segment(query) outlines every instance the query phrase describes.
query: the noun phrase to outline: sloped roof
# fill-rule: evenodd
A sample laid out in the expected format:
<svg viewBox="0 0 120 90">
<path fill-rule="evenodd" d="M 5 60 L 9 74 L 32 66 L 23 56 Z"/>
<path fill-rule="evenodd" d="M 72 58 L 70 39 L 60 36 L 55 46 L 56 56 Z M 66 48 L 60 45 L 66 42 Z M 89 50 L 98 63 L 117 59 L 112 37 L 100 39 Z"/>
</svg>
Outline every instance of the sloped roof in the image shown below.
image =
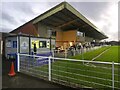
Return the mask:
<svg viewBox="0 0 120 90">
<path fill-rule="evenodd" d="M 34 25 L 38 23 L 39 22 L 43 23 L 49 26 L 51 26 L 55 28 L 61 28 L 63 30 L 72 30 L 76 29 L 82 32 L 85 32 L 86 34 L 86 36 L 92 37 L 97 39 L 101 39 L 99 40 L 103 39 L 108 38 L 107 36 L 100 32 L 100 30 L 85 17 L 74 8 L 68 3 L 67 2 L 63 2 L 58 5 L 52 8 L 44 13 L 40 15 L 28 22 L 23 25 L 12 31 L 13 32 L 21 28 L 27 24 L 28 23 L 33 23 Z"/>
<path fill-rule="evenodd" d="M 63 2 L 53 8 L 42 14 L 35 19 L 33 20 L 33 24 L 35 24 L 39 22 L 43 23 L 49 26 L 51 26 L 57 28 L 62 28 L 60 29 L 64 30 L 79 29 L 79 31 L 85 32 L 87 36 L 93 37 L 99 39 L 103 39 L 107 38 L 107 36 L 100 32 L 99 33 L 99 29 L 93 24 L 85 17 L 74 8 L 68 3 L 67 2 Z"/>
</svg>

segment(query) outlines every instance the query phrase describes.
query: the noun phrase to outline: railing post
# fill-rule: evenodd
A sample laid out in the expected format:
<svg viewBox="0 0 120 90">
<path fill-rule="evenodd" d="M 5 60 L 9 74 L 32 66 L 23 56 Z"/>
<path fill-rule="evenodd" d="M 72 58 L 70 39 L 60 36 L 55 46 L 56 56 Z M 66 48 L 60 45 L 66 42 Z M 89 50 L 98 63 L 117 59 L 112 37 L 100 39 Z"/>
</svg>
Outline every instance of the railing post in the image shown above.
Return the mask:
<svg viewBox="0 0 120 90">
<path fill-rule="evenodd" d="M 114 60 L 112 63 L 112 90 L 114 90 Z"/>
<path fill-rule="evenodd" d="M 48 61 L 48 71 L 49 75 L 48 78 L 50 82 L 51 80 L 51 56 L 49 56 Z"/>
<path fill-rule="evenodd" d="M 17 71 L 20 72 L 20 56 L 18 52 L 17 55 Z"/>
<path fill-rule="evenodd" d="M 75 55 L 75 49 L 73 50 L 74 52 L 74 57 Z"/>
<path fill-rule="evenodd" d="M 52 51 L 53 55 L 53 63 L 54 61 L 54 50 Z"/>
<path fill-rule="evenodd" d="M 65 58 L 67 58 L 67 50 L 65 48 Z"/>
</svg>

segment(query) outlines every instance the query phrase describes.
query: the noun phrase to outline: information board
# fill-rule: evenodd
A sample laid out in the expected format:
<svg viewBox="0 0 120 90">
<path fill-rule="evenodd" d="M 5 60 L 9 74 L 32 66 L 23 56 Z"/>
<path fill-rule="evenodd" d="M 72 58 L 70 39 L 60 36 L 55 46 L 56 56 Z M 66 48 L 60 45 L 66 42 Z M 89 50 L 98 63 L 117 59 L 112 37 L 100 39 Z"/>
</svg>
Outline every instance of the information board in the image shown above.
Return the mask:
<svg viewBox="0 0 120 90">
<path fill-rule="evenodd" d="M 29 53 L 29 37 L 22 37 L 21 35 L 20 40 L 20 53 Z"/>
</svg>

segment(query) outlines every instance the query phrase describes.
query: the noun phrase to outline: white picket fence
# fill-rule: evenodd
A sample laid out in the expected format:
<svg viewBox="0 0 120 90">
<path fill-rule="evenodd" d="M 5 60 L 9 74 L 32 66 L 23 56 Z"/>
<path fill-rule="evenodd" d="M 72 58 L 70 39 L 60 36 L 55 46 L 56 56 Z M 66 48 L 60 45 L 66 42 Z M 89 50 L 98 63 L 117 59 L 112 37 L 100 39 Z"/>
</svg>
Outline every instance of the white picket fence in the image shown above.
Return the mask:
<svg viewBox="0 0 120 90">
<path fill-rule="evenodd" d="M 29 75 L 44 79 L 53 82 L 61 84 L 72 87 L 79 88 L 111 88 L 114 90 L 114 88 L 116 89 L 120 89 L 119 85 L 120 83 L 118 79 L 120 76 L 118 73 L 118 68 L 120 65 L 120 63 L 108 62 L 93 61 L 87 60 L 80 60 L 63 58 L 59 58 L 51 56 L 47 57 L 41 56 L 32 55 L 24 54 L 19 54 L 18 52 L 18 72 L 29 74 Z M 88 63 L 90 64 L 87 64 Z"/>
</svg>

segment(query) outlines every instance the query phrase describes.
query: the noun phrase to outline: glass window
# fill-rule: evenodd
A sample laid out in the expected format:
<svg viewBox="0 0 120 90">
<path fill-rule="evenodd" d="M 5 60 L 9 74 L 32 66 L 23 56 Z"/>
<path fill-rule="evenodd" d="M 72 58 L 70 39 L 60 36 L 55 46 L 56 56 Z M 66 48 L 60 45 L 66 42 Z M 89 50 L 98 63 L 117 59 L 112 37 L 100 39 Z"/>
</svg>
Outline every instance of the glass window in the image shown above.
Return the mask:
<svg viewBox="0 0 120 90">
<path fill-rule="evenodd" d="M 77 36 L 83 36 L 83 32 L 77 31 Z"/>
<path fill-rule="evenodd" d="M 46 48 L 46 41 L 40 41 L 39 44 L 39 48 Z"/>
<path fill-rule="evenodd" d="M 52 36 L 56 36 L 56 31 L 52 31 Z"/>
<path fill-rule="evenodd" d="M 13 41 L 13 48 L 17 48 L 17 41 Z"/>
</svg>

